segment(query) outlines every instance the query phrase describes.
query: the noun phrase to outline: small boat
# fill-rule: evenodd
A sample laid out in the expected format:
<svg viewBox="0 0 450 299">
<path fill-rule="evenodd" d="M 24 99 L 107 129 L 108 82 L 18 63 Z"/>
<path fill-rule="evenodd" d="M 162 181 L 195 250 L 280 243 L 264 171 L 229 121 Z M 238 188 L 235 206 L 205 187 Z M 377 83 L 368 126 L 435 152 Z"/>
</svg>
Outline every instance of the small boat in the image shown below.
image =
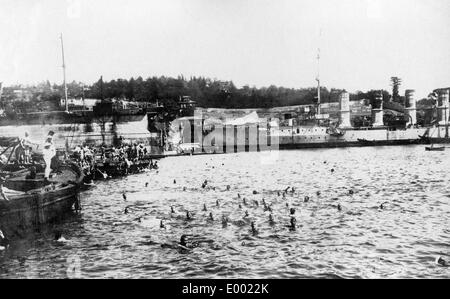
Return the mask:
<svg viewBox="0 0 450 299">
<path fill-rule="evenodd" d="M 433 146 L 433 145 L 429 147 L 425 147 L 425 150 L 428 151 L 443 151 L 445 150 L 445 146 Z"/>
<path fill-rule="evenodd" d="M 16 173 L 12 172 L 6 178 L 2 178 L 0 200 L 0 230 L 10 237 L 22 234 L 19 232 L 44 224 L 59 220 L 68 212 L 80 209 L 79 198 L 79 191 L 83 181 L 83 172 L 76 164 L 68 162 L 59 166 L 54 175 L 48 180 L 44 180 L 43 173 L 38 173 L 30 177 L 30 172 L 21 170 Z"/>
</svg>

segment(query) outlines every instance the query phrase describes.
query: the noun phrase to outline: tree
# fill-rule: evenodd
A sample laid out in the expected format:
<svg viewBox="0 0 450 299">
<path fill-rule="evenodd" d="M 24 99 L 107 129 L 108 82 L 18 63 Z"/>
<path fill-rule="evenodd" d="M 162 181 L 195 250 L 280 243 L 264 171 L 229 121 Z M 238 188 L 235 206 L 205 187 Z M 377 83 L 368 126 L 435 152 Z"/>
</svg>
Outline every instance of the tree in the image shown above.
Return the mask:
<svg viewBox="0 0 450 299">
<path fill-rule="evenodd" d="M 398 77 L 391 77 L 392 95 L 392 97 L 393 101 L 402 104 L 404 104 L 401 97 L 399 93 L 399 89 L 402 82 L 402 79 Z"/>
</svg>

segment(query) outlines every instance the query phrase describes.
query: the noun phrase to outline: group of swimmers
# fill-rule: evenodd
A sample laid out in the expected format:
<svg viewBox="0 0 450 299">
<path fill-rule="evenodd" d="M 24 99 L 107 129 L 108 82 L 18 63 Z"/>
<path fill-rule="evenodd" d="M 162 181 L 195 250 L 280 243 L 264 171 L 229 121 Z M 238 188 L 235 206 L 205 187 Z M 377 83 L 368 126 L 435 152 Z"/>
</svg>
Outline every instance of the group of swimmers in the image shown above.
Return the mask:
<svg viewBox="0 0 450 299">
<path fill-rule="evenodd" d="M 241 220 L 231 221 L 228 216 L 222 215 L 221 220 L 222 226 L 225 228 L 230 223 L 243 227 L 248 225 L 250 229 L 249 232 L 253 235 L 258 235 L 259 231 L 256 226 L 256 222 L 252 221 L 248 210 L 246 210 Z M 297 229 L 296 209 L 292 207 L 286 202 L 286 207 L 288 211 L 290 219 L 288 223 L 284 227 L 291 231 L 296 231 Z M 193 214 L 188 210 L 185 211 L 184 216 L 178 214 L 173 206 L 170 206 L 170 218 L 184 219 L 186 221 L 190 221 L 194 220 Z M 263 208 L 264 212 L 270 212 L 268 219 L 269 226 L 274 226 L 277 224 L 272 212 L 272 203 L 268 204 L 263 197 L 261 204 Z M 285 199 L 287 194 L 293 196 L 296 191 L 295 187 L 290 187 L 290 186 L 285 189 L 277 192 L 278 197 Z M 242 201 L 238 203 L 239 209 L 249 205 L 245 197 L 243 197 L 238 193 L 236 198 Z M 201 185 L 201 189 L 208 189 L 215 190 L 215 186 L 210 186 L 208 180 L 204 180 Z M 206 222 L 214 222 L 215 220 L 213 213 L 211 211 L 206 218 Z M 183 235 L 180 242 L 181 246 L 183 247 L 186 240 L 186 235 Z M 166 225 L 163 220 L 160 220 L 159 228 L 165 229 Z M 260 205 L 259 201 L 253 200 L 253 207 L 259 207 Z M 203 203 L 202 211 L 207 212 L 208 210 L 207 205 Z M 305 196 L 303 202 L 307 203 L 310 199 L 309 196 Z M 125 209 L 124 214 L 129 214 L 129 205 Z M 232 186 L 228 185 L 226 187 L 226 191 L 230 191 Z M 341 206 L 337 204 L 336 209 L 341 212 Z M 125 201 L 128 199 L 124 192 L 122 196 Z M 259 194 L 259 191 L 253 190 L 252 194 Z M 216 207 L 220 206 L 219 200 L 216 200 Z M 183 186 L 183 191 L 187 191 L 187 188 Z M 142 217 L 138 217 L 139 223 Z M 174 179 L 173 183 L 176 184 L 176 180 Z M 353 190 L 348 193 L 353 194 Z M 321 192 L 317 192 L 318 197 Z M 144 184 L 147 188 L 148 183 Z"/>
<path fill-rule="evenodd" d="M 114 161 L 126 161 L 124 160 L 133 161 L 142 160 L 146 155 L 147 157 L 148 152 L 147 148 L 141 143 L 139 144 L 136 143 L 132 144 L 124 144 L 120 146 L 114 147 L 108 151 L 102 146 L 102 158 L 108 158 Z"/>
<path fill-rule="evenodd" d="M 235 221 L 231 221 L 226 215 L 222 215 L 221 221 L 223 227 L 227 227 L 228 223 L 233 223 L 238 226 L 242 226 L 249 225 L 251 234 L 256 236 L 259 232 L 255 222 L 250 220 L 250 215 L 248 211 L 249 210 L 245 210 L 242 220 Z M 296 209 L 291 207 L 287 203 L 286 206 L 288 208 L 290 219 L 289 224 L 285 225 L 290 231 L 296 231 L 297 227 L 297 220 L 295 216 Z M 270 212 L 268 219 L 269 226 L 275 226 L 276 222 L 272 213 L 272 204 L 268 204 L 263 197 L 261 205 L 266 213 L 266 211 Z M 187 210 L 184 218 L 187 222 L 193 220 L 192 213 L 188 210 Z M 248 206 L 248 203 L 245 197 L 242 197 L 242 202 L 238 204 L 240 210 L 242 209 L 242 205 Z M 214 216 L 211 211 L 208 215 L 206 220 L 209 222 L 214 222 L 215 220 Z M 170 208 L 170 217 L 175 217 L 173 216 L 177 213 L 172 205 Z M 254 199 L 253 204 L 255 207 L 259 207 L 260 205 L 258 201 Z M 208 210 L 206 204 L 203 204 L 202 212 L 207 212 Z M 208 183 L 206 179 L 202 184 L 202 188 L 206 188 Z M 162 219 L 160 223 L 160 228 L 166 228 Z M 216 200 L 216 207 L 220 206 L 219 200 Z M 309 200 L 309 196 L 305 196 L 305 203 Z M 226 190 L 229 191 L 230 187 L 228 184 Z M 240 199 L 242 195 L 238 194 L 238 198 Z M 258 193 L 256 190 L 252 192 L 256 194 Z M 287 189 L 283 193 L 283 197 L 284 196 Z M 296 189 L 292 188 L 292 192 Z M 278 196 L 281 196 L 280 192 Z"/>
<path fill-rule="evenodd" d="M 238 201 L 235 202 L 241 210 L 244 206 L 251 206 L 255 208 L 263 208 L 265 212 L 270 212 L 268 216 L 268 224 L 272 227 L 278 224 L 272 212 L 273 203 L 269 203 L 263 197 L 262 201 L 255 200 L 251 201 L 238 193 L 237 196 Z M 160 244 L 162 248 L 177 249 L 181 252 L 187 252 L 199 246 L 202 241 L 195 237 L 190 239 L 190 235 L 183 234 L 178 241 Z M 248 226 L 250 235 L 256 236 L 260 233 L 255 222 L 251 218 L 249 211 L 245 210 L 242 219 L 235 221 L 230 220 L 228 216 L 222 215 L 220 221 L 225 229 L 229 223 L 242 227 Z M 298 227 L 297 225 L 296 208 L 291 206 L 286 202 L 287 215 L 290 221 L 281 226 L 291 231 L 296 231 Z M 186 221 L 190 221 L 195 220 L 192 211 L 186 210 L 181 213 L 177 212 L 174 206 L 170 206 L 169 217 L 172 218 L 182 219 Z M 201 210 L 205 214 L 204 218 L 208 224 L 217 221 L 214 216 L 213 212 L 208 209 L 207 205 L 203 203 Z M 288 195 L 293 196 L 296 192 L 295 187 L 286 187 L 288 188 L 276 192 L 277 196 L 285 200 Z M 438 265 L 448 267 L 450 262 L 446 260 L 440 255 L 434 262 Z M 201 184 L 202 189 L 212 188 L 206 179 Z M 167 225 L 164 220 L 160 220 L 159 225 L 159 229 L 166 229 Z M 307 195 L 302 198 L 303 203 L 308 203 L 311 199 Z M 338 212 L 342 211 L 342 205 L 338 204 L 334 206 Z M 355 193 L 351 188 L 347 193 L 351 196 Z M 220 201 L 216 199 L 216 208 L 221 205 Z M 227 185 L 225 190 L 230 192 L 231 186 Z M 255 189 L 251 194 L 260 194 Z M 316 191 L 317 196 L 321 195 L 320 191 Z M 383 204 L 380 205 L 380 209 L 384 208 Z M 183 190 L 187 190 L 184 186 Z M 177 182 L 174 179 L 174 184 Z M 123 195 L 125 199 L 127 197 Z"/>
<path fill-rule="evenodd" d="M 90 177 L 93 174 L 99 173 L 105 178 L 109 177 L 109 176 L 105 169 L 100 169 L 96 166 L 98 162 L 104 163 L 108 162 L 118 166 L 117 167 L 125 171 L 125 174 L 128 174 L 128 169 L 130 169 L 131 165 L 142 165 L 138 162 L 145 159 L 148 157 L 148 149 L 142 144 L 133 143 L 135 144 L 124 144 L 116 147 L 108 148 L 104 145 L 103 145 L 98 148 L 86 145 L 74 147 L 75 148 L 71 157 L 79 164 L 84 171 L 86 176 Z M 149 169 L 158 169 L 158 165 L 157 162 L 150 159 Z M 137 167 L 141 170 L 142 170 L 142 167 Z"/>
<path fill-rule="evenodd" d="M 73 152 L 73 158 L 78 161 L 85 161 L 89 162 L 96 159 L 98 157 L 103 163 L 107 160 L 115 162 L 130 161 L 136 161 L 144 159 L 147 156 L 148 152 L 147 148 L 141 143 L 139 144 L 135 143 L 133 144 L 124 144 L 116 147 L 108 148 L 104 145 L 100 146 L 98 150 L 90 146 L 86 145 L 80 146 L 76 146 Z"/>
</svg>

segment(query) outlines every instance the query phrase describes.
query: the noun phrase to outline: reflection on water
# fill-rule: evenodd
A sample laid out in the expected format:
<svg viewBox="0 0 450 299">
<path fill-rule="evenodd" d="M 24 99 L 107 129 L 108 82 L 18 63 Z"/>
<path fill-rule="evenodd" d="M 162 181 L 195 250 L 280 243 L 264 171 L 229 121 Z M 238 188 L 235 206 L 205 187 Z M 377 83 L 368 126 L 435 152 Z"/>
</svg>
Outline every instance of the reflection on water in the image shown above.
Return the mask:
<svg viewBox="0 0 450 299">
<path fill-rule="evenodd" d="M 0 254 L 0 277 L 59 277 L 170 278 L 276 278 L 337 277 L 354 278 L 450 277 L 450 268 L 436 265 L 434 261 L 438 255 L 450 261 L 449 160 L 447 152 L 425 152 L 423 146 L 389 147 L 280 151 L 276 162 L 267 158 L 267 153 L 251 153 L 167 158 L 160 161 L 159 174 L 154 171 L 121 179 L 102 182 L 82 194 L 83 212 L 58 226 L 68 242 L 56 243 L 50 230 L 45 230 L 29 239 L 15 242 L 9 250 Z M 201 243 L 191 251 L 163 248 L 160 244 L 177 242 L 182 234 L 190 234 Z M 288 229 L 291 207 L 296 208 L 297 230 L 292 232 Z M 253 235 L 250 231 L 250 221 L 254 221 L 260 234 Z M 288 192 L 284 197 L 282 191 L 292 185 L 296 192 Z M 223 214 L 231 220 L 225 227 L 221 220 Z M 187 209 L 194 216 L 190 222 L 185 219 Z M 268 219 L 271 212 L 276 223 L 271 226 Z M 271 206 L 272 212 L 264 209 L 263 200 Z M 160 228 L 160 219 L 164 219 L 165 228 Z M 201 185 L 205 180 L 209 181 L 205 189 Z M 214 221 L 207 220 L 212 211 Z M 172 205 L 176 213 L 169 213 Z M 121 196 L 126 192 L 126 202 Z M 208 211 L 202 211 L 205 203 Z M 244 217 L 246 210 L 250 217 Z M 128 213 L 123 212 L 128 205 Z"/>
</svg>

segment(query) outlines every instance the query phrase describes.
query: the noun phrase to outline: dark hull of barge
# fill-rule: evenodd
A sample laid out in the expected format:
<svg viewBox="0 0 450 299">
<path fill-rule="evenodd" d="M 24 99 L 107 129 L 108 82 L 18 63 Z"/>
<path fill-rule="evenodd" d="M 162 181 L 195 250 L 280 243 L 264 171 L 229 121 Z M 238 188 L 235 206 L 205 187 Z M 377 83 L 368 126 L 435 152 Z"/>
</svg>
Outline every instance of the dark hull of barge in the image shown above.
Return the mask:
<svg viewBox="0 0 450 299">
<path fill-rule="evenodd" d="M 57 222 L 63 219 L 70 212 L 80 209 L 79 196 L 79 192 L 83 176 L 82 171 L 72 165 L 68 167 L 77 172 L 77 178 L 63 183 L 56 182 L 54 189 L 51 185 L 45 185 L 43 181 L 37 180 L 25 183 L 20 177 L 13 177 L 10 182 L 5 181 L 5 186 L 11 189 L 18 189 L 23 185 L 22 189 L 27 193 L 9 196 L 8 200 L 0 198 L 0 228 L 8 238 L 21 236 L 28 231 L 35 229 L 44 224 Z"/>
</svg>

